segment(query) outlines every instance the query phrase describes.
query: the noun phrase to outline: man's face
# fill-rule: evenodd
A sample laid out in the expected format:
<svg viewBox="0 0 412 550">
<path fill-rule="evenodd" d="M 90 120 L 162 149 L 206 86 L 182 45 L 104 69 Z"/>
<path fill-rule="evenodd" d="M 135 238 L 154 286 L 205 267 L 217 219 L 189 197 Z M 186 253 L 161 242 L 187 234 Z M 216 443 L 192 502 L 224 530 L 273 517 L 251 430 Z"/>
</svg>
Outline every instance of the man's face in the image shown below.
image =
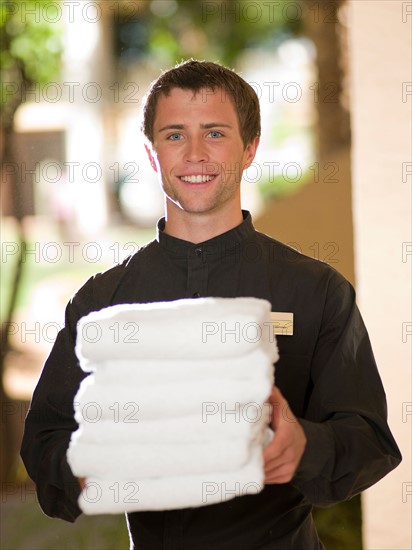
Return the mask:
<svg viewBox="0 0 412 550">
<path fill-rule="evenodd" d="M 251 144 L 244 147 L 242 140 L 236 111 L 229 97 L 224 91 L 219 89 L 214 92 L 209 89 L 200 90 L 196 95 L 190 90 L 173 88 L 168 96 L 162 95 L 158 100 L 153 128 L 153 149 L 148 151 L 152 166 L 159 175 L 166 198 L 167 208 L 192 213 L 205 213 L 219 211 L 229 213 L 236 209 L 240 210 L 240 183 L 243 170 L 252 163 L 258 144 L 258 138 Z"/>
</svg>

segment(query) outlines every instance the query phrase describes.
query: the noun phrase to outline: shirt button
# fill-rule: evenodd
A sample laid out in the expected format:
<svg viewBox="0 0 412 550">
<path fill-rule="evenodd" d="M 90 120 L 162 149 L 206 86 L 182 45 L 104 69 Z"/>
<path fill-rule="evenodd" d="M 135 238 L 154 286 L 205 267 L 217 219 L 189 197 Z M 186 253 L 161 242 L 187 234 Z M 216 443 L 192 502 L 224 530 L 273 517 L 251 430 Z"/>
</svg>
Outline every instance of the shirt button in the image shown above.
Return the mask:
<svg viewBox="0 0 412 550">
<path fill-rule="evenodd" d="M 200 297 L 200 293 L 198 292 L 194 292 L 192 296 L 195 298 Z"/>
<path fill-rule="evenodd" d="M 201 247 L 197 247 L 195 250 L 196 255 L 199 256 L 202 254 L 202 249 Z"/>
</svg>

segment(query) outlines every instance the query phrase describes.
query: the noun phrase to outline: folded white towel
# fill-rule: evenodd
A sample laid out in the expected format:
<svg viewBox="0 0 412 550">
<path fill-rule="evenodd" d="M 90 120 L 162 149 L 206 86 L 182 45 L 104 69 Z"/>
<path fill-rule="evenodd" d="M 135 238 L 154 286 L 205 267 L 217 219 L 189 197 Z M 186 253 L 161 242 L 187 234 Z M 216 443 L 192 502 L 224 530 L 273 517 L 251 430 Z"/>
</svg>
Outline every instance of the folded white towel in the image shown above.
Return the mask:
<svg viewBox="0 0 412 550">
<path fill-rule="evenodd" d="M 142 304 L 122 304 L 108 307 L 81 318 L 78 324 L 77 331 L 76 353 L 84 369 L 88 370 L 87 361 L 115 359 L 155 359 L 159 360 L 197 358 L 220 358 L 241 356 L 252 351 L 257 347 L 264 348 L 274 362 L 277 357 L 277 350 L 270 317 L 271 306 L 268 301 L 255 298 L 200 298 Z"/>
<path fill-rule="evenodd" d="M 83 381 L 74 400 L 75 416 L 80 428 L 73 433 L 67 456 L 74 475 L 87 478 L 88 486 L 79 498 L 79 505 L 84 512 L 94 514 L 144 510 L 162 510 L 211 504 L 262 490 L 264 477 L 262 451 L 271 439 L 271 430 L 267 428 L 271 412 L 266 402 L 274 381 L 273 363 L 279 358 L 271 321 L 269 302 L 252 298 L 206 298 L 151 304 L 122 304 L 91 313 L 79 321 L 76 349 L 83 370 L 93 373 Z"/>
<path fill-rule="evenodd" d="M 202 506 L 224 502 L 236 497 L 259 493 L 264 486 L 263 459 L 261 449 L 255 448 L 249 462 L 237 470 L 222 472 L 213 472 L 201 474 L 141 479 L 116 476 L 111 479 L 101 479 L 97 477 L 87 478 L 87 483 L 78 500 L 79 506 L 85 514 L 117 514 L 126 512 L 164 510 Z"/>
<path fill-rule="evenodd" d="M 191 358 L 179 360 L 150 360 L 128 359 L 93 361 L 87 362 L 87 367 L 94 375 L 99 384 L 111 384 L 123 380 L 138 384 L 153 384 L 171 382 L 175 382 L 179 380 L 198 380 L 199 382 L 212 378 L 235 380 L 236 379 L 256 379 L 263 378 L 268 375 L 274 377 L 273 361 L 264 350 L 257 348 L 252 352 L 239 357 L 206 359 L 200 358 Z"/>
<path fill-rule="evenodd" d="M 80 387 L 74 399 L 75 420 L 79 423 L 94 423 L 104 419 L 112 419 L 116 413 L 119 422 L 136 422 L 163 418 L 196 415 L 201 419 L 208 412 L 218 409 L 222 411 L 230 411 L 241 405 L 264 404 L 270 394 L 274 379 L 270 376 L 257 380 L 221 380 L 217 378 L 201 382 L 193 381 L 181 382 L 143 386 L 130 384 L 126 382 L 108 385 L 97 384 L 93 376 L 89 376 L 81 382 Z"/>
<path fill-rule="evenodd" d="M 261 405 L 256 403 L 248 405 L 238 405 L 232 412 L 214 404 L 206 405 L 202 415 L 192 415 L 181 417 L 167 417 L 157 420 L 147 420 L 143 422 L 120 422 L 118 411 L 114 407 L 112 418 L 91 422 L 83 422 L 79 428 L 72 436 L 72 441 L 78 440 L 83 443 L 97 444 L 110 442 L 114 445 L 128 443 L 137 445 L 145 445 L 158 442 L 173 444 L 205 442 L 243 438 L 247 440 L 255 439 L 258 433 L 266 428 L 270 420 L 270 409 L 268 404 Z"/>
<path fill-rule="evenodd" d="M 167 477 L 180 475 L 201 474 L 206 472 L 236 470 L 245 464 L 249 459 L 252 446 L 262 445 L 262 433 L 258 440 L 249 442 L 246 438 L 190 443 L 182 443 L 178 444 L 157 442 L 153 440 L 150 444 L 142 445 L 137 445 L 133 443 L 114 444 L 109 440 L 104 443 L 92 444 L 72 441 L 67 452 L 67 458 L 73 474 L 79 477 L 85 477 L 94 476 L 106 479 L 115 479 L 120 473 L 123 479 L 134 478 Z"/>
</svg>

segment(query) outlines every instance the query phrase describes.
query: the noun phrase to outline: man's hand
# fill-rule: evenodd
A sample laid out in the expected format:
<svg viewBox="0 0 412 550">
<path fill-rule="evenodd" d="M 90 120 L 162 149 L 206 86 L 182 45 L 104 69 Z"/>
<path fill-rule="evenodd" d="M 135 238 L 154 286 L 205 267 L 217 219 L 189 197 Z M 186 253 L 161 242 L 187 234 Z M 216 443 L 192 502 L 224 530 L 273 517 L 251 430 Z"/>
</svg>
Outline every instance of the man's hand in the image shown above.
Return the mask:
<svg viewBox="0 0 412 550">
<path fill-rule="evenodd" d="M 286 483 L 291 480 L 299 464 L 305 449 L 306 443 L 306 437 L 302 427 L 291 411 L 287 402 L 277 387 L 273 386 L 272 392 L 269 401 L 272 407 L 271 426 L 275 433 L 271 442 L 264 450 L 265 484 L 278 483 Z"/>
</svg>

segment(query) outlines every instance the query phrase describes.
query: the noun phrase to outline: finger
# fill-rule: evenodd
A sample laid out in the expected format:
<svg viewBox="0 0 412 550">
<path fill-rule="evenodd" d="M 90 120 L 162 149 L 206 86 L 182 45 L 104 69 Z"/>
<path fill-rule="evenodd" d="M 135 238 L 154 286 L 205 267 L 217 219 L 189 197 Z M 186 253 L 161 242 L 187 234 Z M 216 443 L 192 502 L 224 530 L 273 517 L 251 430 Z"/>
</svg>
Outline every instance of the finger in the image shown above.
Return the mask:
<svg viewBox="0 0 412 550">
<path fill-rule="evenodd" d="M 265 478 L 264 483 L 267 485 L 274 484 L 289 483 L 293 478 L 293 474 L 291 474 L 287 473 L 287 474 L 278 475 Z"/>
<path fill-rule="evenodd" d="M 271 442 L 264 448 L 263 453 L 264 460 L 268 460 L 271 458 L 276 458 L 281 456 L 292 447 L 294 442 L 293 435 L 290 431 L 285 429 L 281 426 L 274 434 Z"/>
<path fill-rule="evenodd" d="M 289 481 L 292 479 L 295 471 L 295 465 L 291 463 L 287 463 L 279 467 L 272 469 L 265 473 L 265 483 L 281 483 Z"/>
<path fill-rule="evenodd" d="M 264 468 L 265 472 L 274 470 L 282 467 L 289 464 L 293 464 L 296 462 L 294 458 L 289 455 L 285 454 L 281 454 L 283 455 L 281 456 L 276 459 L 269 460 L 265 463 Z"/>
<path fill-rule="evenodd" d="M 271 426 L 275 431 L 282 421 L 282 412 L 285 408 L 287 406 L 287 402 L 284 397 L 280 391 L 276 386 L 272 386 L 272 390 L 269 399 L 269 403 L 271 406 Z"/>
<path fill-rule="evenodd" d="M 281 460 L 285 452 L 285 448 L 273 444 L 273 447 L 269 448 L 269 446 L 263 450 L 263 457 L 265 464 L 268 463 L 273 463 L 277 461 Z"/>
</svg>

